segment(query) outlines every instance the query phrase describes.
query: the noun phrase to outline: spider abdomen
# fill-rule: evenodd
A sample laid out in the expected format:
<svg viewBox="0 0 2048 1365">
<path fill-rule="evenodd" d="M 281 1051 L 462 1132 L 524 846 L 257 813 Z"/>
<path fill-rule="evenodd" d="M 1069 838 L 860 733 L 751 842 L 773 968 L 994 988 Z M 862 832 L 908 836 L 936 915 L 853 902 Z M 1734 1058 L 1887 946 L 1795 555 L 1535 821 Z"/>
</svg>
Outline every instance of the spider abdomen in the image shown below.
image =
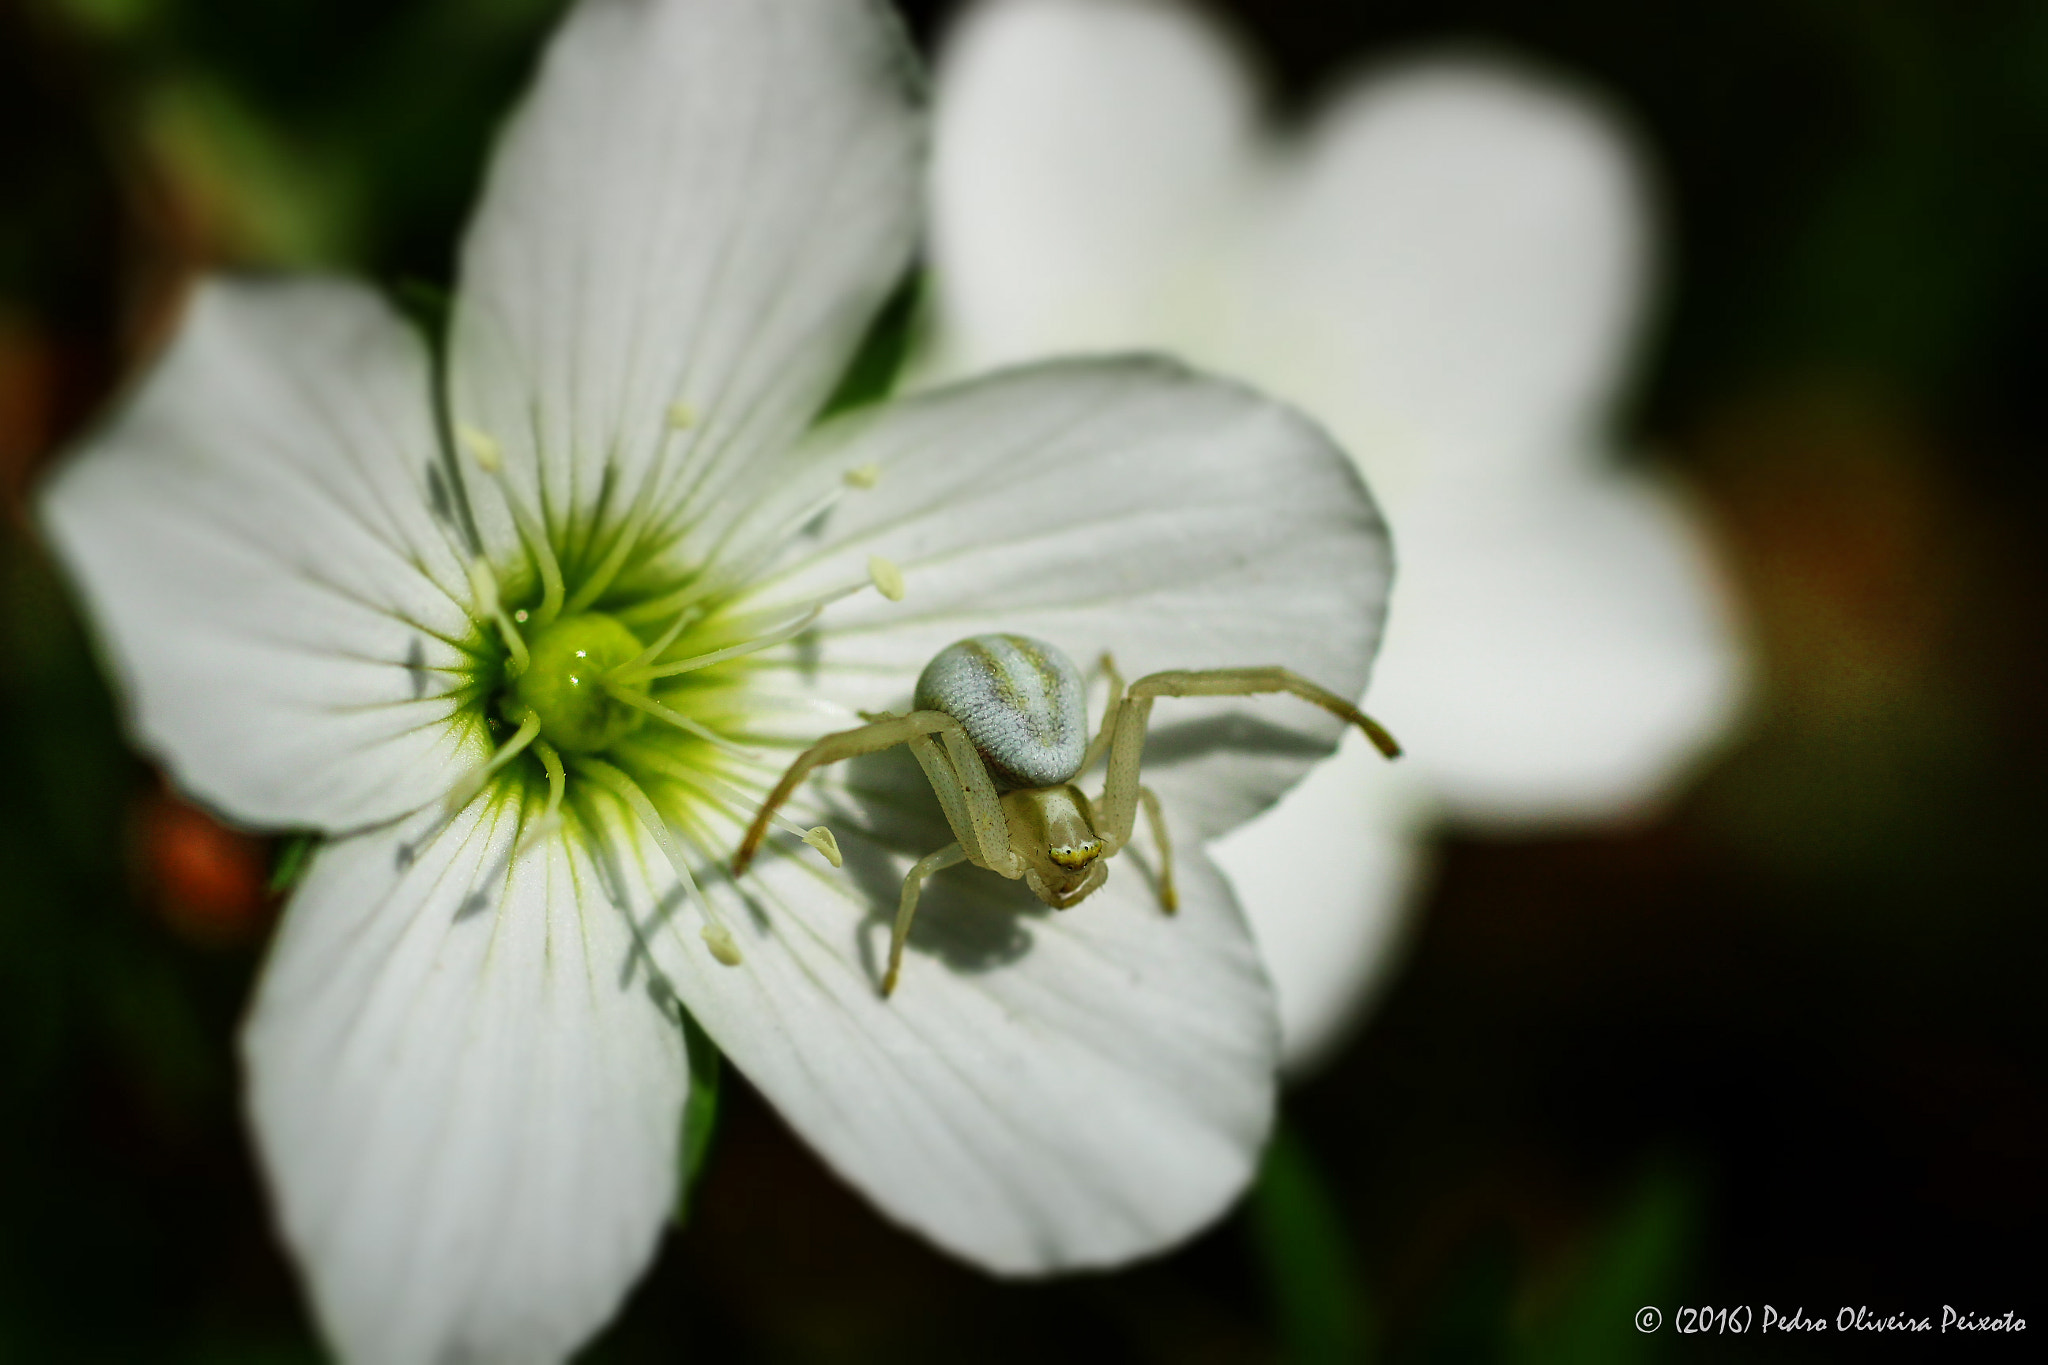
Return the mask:
<svg viewBox="0 0 2048 1365">
<path fill-rule="evenodd" d="M 1020 635 L 991 633 L 958 641 L 939 652 L 921 672 L 913 702 L 919 710 L 939 710 L 957 719 L 981 755 L 996 786 L 1007 789 L 1049 787 L 1069 782 L 1079 770 L 1088 745 L 1085 690 L 1081 673 L 1067 656 L 1049 643 Z"/>
</svg>

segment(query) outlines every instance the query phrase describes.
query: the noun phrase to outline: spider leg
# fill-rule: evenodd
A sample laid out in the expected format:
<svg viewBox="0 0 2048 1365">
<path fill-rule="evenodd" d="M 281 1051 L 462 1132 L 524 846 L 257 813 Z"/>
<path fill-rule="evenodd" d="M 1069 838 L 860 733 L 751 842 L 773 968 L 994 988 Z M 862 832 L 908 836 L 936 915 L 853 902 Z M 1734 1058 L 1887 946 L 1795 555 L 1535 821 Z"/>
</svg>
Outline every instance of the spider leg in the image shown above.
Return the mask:
<svg viewBox="0 0 2048 1365">
<path fill-rule="evenodd" d="M 1014 879 L 1022 868 L 1010 848 L 1008 823 L 985 767 L 971 743 L 963 743 L 964 759 L 950 743 L 946 752 L 927 734 L 909 740 L 912 751 L 924 770 L 968 862 Z"/>
<path fill-rule="evenodd" d="M 1157 881 L 1157 892 L 1162 911 L 1169 915 L 1177 913 L 1178 899 L 1173 877 L 1173 857 L 1171 840 L 1158 798 L 1150 788 L 1140 785 L 1138 790 L 1152 835 L 1159 852 L 1159 867 Z"/>
<path fill-rule="evenodd" d="M 1089 770 L 1109 749 L 1114 737 L 1124 689 L 1124 683 L 1111 655 L 1107 651 L 1100 657 L 1099 666 L 1108 681 L 1109 688 L 1104 705 L 1102 724 L 1087 750 L 1076 776 Z"/>
<path fill-rule="evenodd" d="M 1152 704 L 1157 697 L 1238 696 L 1282 692 L 1297 696 L 1359 727 L 1382 754 L 1391 759 L 1400 755 L 1399 745 L 1383 727 L 1339 696 L 1282 667 L 1251 667 L 1195 671 L 1168 671 L 1148 675 L 1131 684 L 1124 694 L 1112 739 L 1103 799 L 1103 826 L 1098 829 L 1112 854 L 1129 842 L 1139 802 L 1139 769 Z"/>
<path fill-rule="evenodd" d="M 765 836 L 773 812 L 783 804 L 813 769 L 822 765 L 883 750 L 949 726 L 958 731 L 958 722 L 938 711 L 915 711 L 905 716 L 881 720 L 854 729 L 825 735 L 797 758 L 763 804 L 734 857 L 732 870 L 736 876 L 745 872 Z"/>
<path fill-rule="evenodd" d="M 960 724 L 948 715 L 946 727 L 937 732 L 957 784 L 958 796 L 981 850 L 977 864 L 1011 879 L 1021 876 L 1024 864 L 1010 848 L 1010 830 L 997 792 L 978 751 Z M 943 782 L 935 770 L 943 764 L 926 768 L 937 790 Z M 962 845 L 970 848 L 974 845 L 963 838 Z"/>
<path fill-rule="evenodd" d="M 957 841 L 928 855 L 913 866 L 904 881 L 898 910 L 893 926 L 886 972 L 881 987 L 881 993 L 886 998 L 892 994 L 898 981 L 903 951 L 924 883 L 933 873 L 966 860 L 968 855 Z"/>
</svg>

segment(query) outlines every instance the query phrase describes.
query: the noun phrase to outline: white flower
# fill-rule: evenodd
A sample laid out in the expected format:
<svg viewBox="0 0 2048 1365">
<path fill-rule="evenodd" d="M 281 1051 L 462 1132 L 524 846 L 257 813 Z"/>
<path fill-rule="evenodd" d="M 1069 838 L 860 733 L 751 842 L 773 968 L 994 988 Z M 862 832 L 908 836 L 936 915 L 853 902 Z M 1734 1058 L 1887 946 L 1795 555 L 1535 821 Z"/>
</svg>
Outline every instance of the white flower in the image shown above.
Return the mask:
<svg viewBox="0 0 2048 1365">
<path fill-rule="evenodd" d="M 1341 88 L 1300 138 L 1268 135 L 1236 53 L 1185 9 L 1151 0 L 990 0 L 964 16 L 940 60 L 932 205 L 937 306 L 931 373 L 958 375 L 1055 352 L 1152 346 L 1255 382 L 1323 419 L 1374 484 L 1401 548 L 1389 638 L 1369 701 L 1409 753 L 1390 775 L 1355 738 L 1273 811 L 1217 846 L 1274 971 L 1290 1058 L 1308 1061 L 1338 1038 L 1385 967 L 1432 823 L 1444 817 L 1496 832 L 1611 820 L 1650 811 L 1732 718 L 1743 671 L 1708 552 L 1682 498 L 1660 480 L 1615 467 L 1602 434 L 1637 321 L 1647 267 L 1641 189 L 1632 156 L 1602 113 L 1554 83 L 1489 62 L 1444 59 L 1398 67 Z"/>
<path fill-rule="evenodd" d="M 743 826 L 796 747 L 872 708 L 905 707 L 923 662 L 954 638 L 1001 629 L 1047 638 L 1084 663 L 1111 649 L 1127 672 L 1278 662 L 1353 696 L 1364 686 L 1388 572 L 1384 530 L 1353 469 L 1312 425 L 1243 390 L 1149 360 L 1041 366 L 812 425 L 914 244 L 922 125 L 912 59 L 886 12 L 860 0 L 586 0 L 569 19 L 499 150 L 466 242 L 444 364 L 371 292 L 341 281 L 206 284 L 168 353 L 122 414 L 47 489 L 45 520 L 96 617 L 139 738 L 193 793 L 240 822 L 325 832 L 265 967 L 245 1036 L 253 1118 L 284 1232 L 340 1354 L 369 1362 L 561 1359 L 605 1320 L 651 1255 L 674 1199 L 687 1064 L 677 1001 L 832 1165 L 891 1216 L 977 1263 L 1013 1274 L 1122 1262 L 1188 1235 L 1244 1185 L 1269 1124 L 1278 1033 L 1269 989 L 1231 894 L 1198 845 L 1259 811 L 1334 746 L 1336 721 L 1310 708 L 1250 701 L 1172 703 L 1159 714 L 1147 777 L 1186 843 L 1178 917 L 1159 914 L 1140 853 L 1119 860 L 1104 892 L 1059 916 L 992 874 L 963 868 L 933 882 L 895 998 L 876 989 L 898 884 L 910 860 L 946 842 L 939 806 L 903 751 L 826 770 L 792 808 L 838 832 L 844 869 L 788 838 L 737 885 L 725 871 Z M 592 690 L 577 652 L 610 670 Z"/>
</svg>

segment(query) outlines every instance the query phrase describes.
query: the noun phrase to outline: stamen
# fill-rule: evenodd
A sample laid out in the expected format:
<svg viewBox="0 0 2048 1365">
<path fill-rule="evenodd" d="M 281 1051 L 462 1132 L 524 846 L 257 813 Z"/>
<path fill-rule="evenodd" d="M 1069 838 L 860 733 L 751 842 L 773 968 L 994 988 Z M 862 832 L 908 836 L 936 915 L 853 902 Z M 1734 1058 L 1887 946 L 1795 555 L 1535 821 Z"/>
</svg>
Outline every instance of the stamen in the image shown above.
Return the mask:
<svg viewBox="0 0 2048 1365">
<path fill-rule="evenodd" d="M 511 739 L 501 746 L 484 766 L 457 782 L 444 799 L 445 809 L 450 813 L 458 811 L 467 805 L 481 791 L 492 775 L 501 769 L 530 744 L 538 735 L 541 723 L 537 713 L 529 711 Z"/>
<path fill-rule="evenodd" d="M 670 404 L 666 412 L 667 424 L 672 431 L 684 431 L 695 425 L 698 420 L 698 415 L 693 407 L 686 402 L 678 401 Z"/>
<path fill-rule="evenodd" d="M 573 615 L 589 608 L 611 584 L 639 544 L 642 531 L 651 514 L 649 506 L 643 501 L 621 529 L 606 557 L 591 574 L 587 575 L 574 596 L 564 604 L 563 612 Z"/>
<path fill-rule="evenodd" d="M 762 629 L 765 622 L 785 620 L 791 612 L 820 614 L 823 609 L 873 586 L 870 581 L 864 579 L 812 598 L 732 617 L 725 623 L 728 628 L 743 634 L 749 634 Z"/>
<path fill-rule="evenodd" d="M 545 769 L 549 783 L 549 794 L 541 817 L 532 829 L 522 837 L 514 852 L 515 859 L 561 825 L 560 810 L 565 793 L 566 776 L 559 753 L 546 741 L 540 740 L 533 746 Z"/>
<path fill-rule="evenodd" d="M 458 424 L 455 429 L 457 438 L 483 471 L 496 480 L 521 536 L 533 556 L 543 584 L 543 599 L 535 614 L 538 624 L 547 624 L 562 608 L 564 588 L 560 567 L 544 527 L 505 476 L 502 446 L 488 433 L 470 424 Z"/>
<path fill-rule="evenodd" d="M 630 687 L 618 684 L 606 677 L 601 684 L 607 694 L 624 703 L 641 710 L 727 751 L 750 759 L 758 757 L 753 751 L 722 736 L 701 723 L 681 714 Z"/>
<path fill-rule="evenodd" d="M 672 644 L 687 624 L 702 614 L 700 610 L 686 606 L 676 617 L 661 635 L 639 655 L 614 673 L 616 677 L 632 673 L 651 663 Z"/>
<path fill-rule="evenodd" d="M 634 763 L 651 767 L 722 807 L 727 817 L 743 823 L 759 802 L 759 794 L 746 794 L 712 774 L 698 770 L 660 751 L 636 745 L 628 755 Z M 843 866 L 843 857 L 835 837 L 827 827 L 822 825 L 806 828 L 776 812 L 769 817 L 774 826 L 817 849 L 835 869 Z"/>
<path fill-rule="evenodd" d="M 496 624 L 511 655 L 508 674 L 515 677 L 525 672 L 530 662 L 530 655 L 526 645 L 510 615 L 503 609 L 495 574 L 487 560 L 479 558 L 469 564 L 468 574 L 472 590 L 477 600 L 477 608 L 482 617 Z"/>
<path fill-rule="evenodd" d="M 795 621 L 779 630 L 716 651 L 653 667 L 642 666 L 660 651 L 652 647 L 643 658 L 614 673 L 614 677 L 630 682 L 638 683 L 679 675 L 769 648 L 785 642 L 806 630 L 822 613 L 822 606 L 814 605 Z M 665 637 L 661 647 L 665 648 L 670 641 Z"/>
<path fill-rule="evenodd" d="M 643 790 L 624 772 L 601 760 L 578 759 L 578 769 L 621 799 L 648 830 L 696 904 L 703 920 L 700 934 L 715 959 L 727 966 L 738 966 L 743 959 L 737 943 L 697 884 L 674 834 Z"/>
<path fill-rule="evenodd" d="M 880 480 L 882 473 L 881 467 L 877 463 L 869 462 L 848 469 L 843 473 L 843 478 L 847 485 L 856 489 L 867 490 L 874 488 Z"/>
<path fill-rule="evenodd" d="M 687 625 L 706 614 L 705 602 L 720 592 L 722 579 L 707 573 L 660 597 L 617 610 L 616 617 L 631 626 L 674 614 L 662 636 L 637 660 L 620 672 L 631 672 L 645 666 L 667 648 Z M 866 579 L 793 603 L 738 617 L 727 622 L 732 627 L 750 635 L 760 621 L 784 619 L 789 612 L 809 613 L 812 619 L 827 606 L 872 586 L 892 601 L 902 601 L 905 591 L 902 572 L 890 559 L 871 555 Z M 573 614 L 594 594 L 579 589 L 578 597 L 567 608 Z M 786 635 L 755 647 L 764 648 L 790 637 Z M 742 582 L 753 575 L 750 571 L 736 575 Z M 707 658 L 694 666 L 703 667 L 716 660 Z M 806 622 L 797 624 L 792 633 L 799 633 Z"/>
<path fill-rule="evenodd" d="M 522 537 L 533 554 L 543 584 L 543 598 L 535 613 L 536 624 L 544 625 L 556 618 L 562 608 L 565 592 L 563 575 L 545 529 L 512 490 L 508 480 L 499 480 Z"/>
<path fill-rule="evenodd" d="M 889 560 L 879 555 L 871 555 L 868 560 L 868 573 L 870 579 L 878 591 L 890 601 L 903 601 L 906 590 L 903 575 L 899 567 Z"/>
<path fill-rule="evenodd" d="M 826 826 L 820 825 L 813 827 L 801 835 L 803 841 L 818 850 L 835 869 L 843 867 L 843 857 L 833 834 Z"/>
<path fill-rule="evenodd" d="M 503 468 L 502 449 L 494 438 L 476 427 L 459 423 L 455 429 L 458 440 L 486 473 L 494 476 L 500 474 Z"/>
<path fill-rule="evenodd" d="M 706 555 L 706 562 L 725 566 L 717 582 L 706 576 L 704 594 L 724 585 L 756 582 L 761 579 L 772 560 L 802 534 L 804 528 L 812 525 L 838 504 L 847 489 L 843 486 L 834 486 L 758 537 L 753 550 L 731 551 L 732 539 L 748 524 L 753 508 L 744 509 L 729 519 L 726 530 L 712 545 Z"/>
</svg>

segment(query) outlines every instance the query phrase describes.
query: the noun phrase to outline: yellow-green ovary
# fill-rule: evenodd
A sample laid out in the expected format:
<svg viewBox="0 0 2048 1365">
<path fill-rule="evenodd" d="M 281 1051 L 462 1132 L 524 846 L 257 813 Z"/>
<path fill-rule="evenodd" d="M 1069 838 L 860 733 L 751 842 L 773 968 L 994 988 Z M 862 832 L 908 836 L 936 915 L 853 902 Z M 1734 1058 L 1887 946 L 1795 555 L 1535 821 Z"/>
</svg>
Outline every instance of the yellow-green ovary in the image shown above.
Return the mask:
<svg viewBox="0 0 2048 1365">
<path fill-rule="evenodd" d="M 644 646 L 623 624 L 609 615 L 592 612 L 558 618 L 529 637 L 530 664 L 513 682 L 502 707 L 508 719 L 521 720 L 530 712 L 540 718 L 539 736 L 563 751 L 589 753 L 605 750 L 644 723 L 646 714 L 611 695 L 602 684 L 607 674 L 639 657 Z"/>
</svg>

